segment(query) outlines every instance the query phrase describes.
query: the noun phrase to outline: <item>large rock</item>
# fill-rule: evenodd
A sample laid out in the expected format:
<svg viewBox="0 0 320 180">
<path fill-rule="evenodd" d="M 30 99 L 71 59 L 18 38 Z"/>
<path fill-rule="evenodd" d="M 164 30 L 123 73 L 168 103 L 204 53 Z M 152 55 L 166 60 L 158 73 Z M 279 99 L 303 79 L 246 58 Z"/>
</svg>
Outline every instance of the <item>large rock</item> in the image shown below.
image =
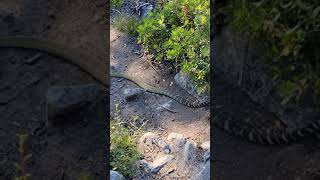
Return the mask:
<svg viewBox="0 0 320 180">
<path fill-rule="evenodd" d="M 196 150 L 197 152 L 197 146 L 195 142 L 188 140 L 185 144 L 183 151 L 183 155 L 182 162 L 184 166 L 188 166 L 193 164 L 195 157 L 196 152 L 197 154 Z"/>
<path fill-rule="evenodd" d="M 174 158 L 174 155 L 166 155 L 162 157 L 155 160 L 154 161 L 152 164 L 153 168 L 151 171 L 151 172 L 156 173 L 160 171 L 162 167 L 163 167 L 167 164 L 171 162 Z"/>
<path fill-rule="evenodd" d="M 174 79 L 177 84 L 182 88 L 188 92 L 190 94 L 195 97 L 200 101 L 210 100 L 209 99 L 209 91 L 205 92 L 204 94 L 200 95 L 197 93 L 196 88 L 190 77 L 185 73 L 181 71 L 175 75 Z"/>
<path fill-rule="evenodd" d="M 125 180 L 124 176 L 120 174 L 120 173 L 116 171 L 110 170 L 110 180 Z"/>
<path fill-rule="evenodd" d="M 152 163 L 148 162 L 145 160 L 141 160 L 140 162 L 143 166 L 147 172 L 150 172 L 155 174 L 159 172 L 165 165 L 171 162 L 175 158 L 174 155 L 166 155 L 164 156 L 154 160 Z"/>
<path fill-rule="evenodd" d="M 49 88 L 47 92 L 46 98 L 47 104 L 47 117 L 50 124 L 56 124 L 65 123 L 71 121 L 78 121 L 83 119 L 89 113 L 104 113 L 97 111 L 105 108 L 103 101 L 107 95 L 106 91 L 99 86 L 95 84 L 87 84 L 85 85 L 61 86 L 54 86 Z"/>
</svg>

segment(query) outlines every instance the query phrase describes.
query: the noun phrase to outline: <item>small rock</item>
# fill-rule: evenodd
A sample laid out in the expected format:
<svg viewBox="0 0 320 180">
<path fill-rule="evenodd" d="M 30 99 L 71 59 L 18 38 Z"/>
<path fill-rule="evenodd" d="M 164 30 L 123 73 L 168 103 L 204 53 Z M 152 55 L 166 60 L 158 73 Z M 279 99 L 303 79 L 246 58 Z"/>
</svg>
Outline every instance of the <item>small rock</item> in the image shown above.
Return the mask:
<svg viewBox="0 0 320 180">
<path fill-rule="evenodd" d="M 190 141 L 188 140 L 185 144 L 183 151 L 183 161 L 184 165 L 190 165 L 192 160 L 194 159 L 194 156 L 196 152 L 195 153 L 196 149 L 196 143 L 192 141 Z"/>
<path fill-rule="evenodd" d="M 174 155 L 166 155 L 162 157 L 155 160 L 154 161 L 153 163 L 150 163 L 145 160 L 141 160 L 140 162 L 143 166 L 147 172 L 150 172 L 155 174 L 159 172 L 163 167 L 174 159 Z"/>
<path fill-rule="evenodd" d="M 131 101 L 135 99 L 144 92 L 143 91 L 143 90 L 139 88 L 128 88 L 124 90 L 124 94 L 125 98 L 127 101 Z"/>
<path fill-rule="evenodd" d="M 199 146 L 204 150 L 210 150 L 210 141 L 206 141 L 204 142 Z"/>
<path fill-rule="evenodd" d="M 174 79 L 176 83 L 177 84 L 182 88 L 187 91 L 187 92 L 201 101 L 206 101 L 210 99 L 208 94 L 210 93 L 206 91 L 204 95 L 199 95 L 197 92 L 195 84 L 194 84 L 189 76 L 185 73 L 181 71 L 175 75 Z"/>
<path fill-rule="evenodd" d="M 146 133 L 142 136 L 140 137 L 139 142 L 139 152 L 144 153 L 146 151 L 147 147 L 153 146 L 152 145 L 157 143 L 157 142 L 160 137 L 157 135 L 151 132 L 148 132 Z"/>
<path fill-rule="evenodd" d="M 150 12 L 154 9 L 154 5 L 150 3 L 144 3 L 144 4 L 138 7 L 138 13 L 141 18 L 144 18 L 148 16 Z"/>
<path fill-rule="evenodd" d="M 98 85 L 94 84 L 88 84 L 86 85 L 62 86 L 54 86 L 49 88 L 46 96 L 47 106 L 47 115 L 48 121 L 52 124 L 65 123 L 66 120 L 83 120 L 84 116 L 91 111 L 92 112 L 98 115 L 97 112 L 93 112 L 93 105 L 97 105 L 106 95 L 105 90 L 102 90 Z M 99 106 L 95 106 L 94 111 L 100 110 Z"/>
<path fill-rule="evenodd" d="M 110 180 L 125 180 L 124 176 L 120 174 L 120 173 L 116 171 L 110 170 Z"/>
<path fill-rule="evenodd" d="M 207 161 L 203 167 L 201 168 L 199 173 L 195 175 L 190 179 L 194 180 L 206 180 L 210 179 L 210 161 Z"/>
<path fill-rule="evenodd" d="M 162 150 L 165 154 L 169 154 L 171 151 L 170 145 L 165 142 L 164 140 L 160 139 L 159 139 L 157 143 L 157 144 Z"/>
<path fill-rule="evenodd" d="M 172 143 L 175 148 L 179 148 L 183 146 L 186 142 L 186 139 L 183 134 L 175 133 L 171 133 L 169 134 L 167 140 L 168 138 L 169 143 Z"/>
<path fill-rule="evenodd" d="M 171 151 L 170 145 L 169 145 L 164 141 L 157 135 L 153 133 L 149 132 L 140 137 L 139 142 L 139 151 L 142 153 L 144 153 L 148 147 L 155 145 L 156 145 L 163 150 L 165 154 L 169 154 Z"/>
<path fill-rule="evenodd" d="M 152 164 L 153 169 L 151 169 L 152 174 L 153 173 L 156 173 L 160 171 L 163 167 L 174 159 L 174 155 L 166 155 L 162 157 L 155 160 Z"/>
</svg>

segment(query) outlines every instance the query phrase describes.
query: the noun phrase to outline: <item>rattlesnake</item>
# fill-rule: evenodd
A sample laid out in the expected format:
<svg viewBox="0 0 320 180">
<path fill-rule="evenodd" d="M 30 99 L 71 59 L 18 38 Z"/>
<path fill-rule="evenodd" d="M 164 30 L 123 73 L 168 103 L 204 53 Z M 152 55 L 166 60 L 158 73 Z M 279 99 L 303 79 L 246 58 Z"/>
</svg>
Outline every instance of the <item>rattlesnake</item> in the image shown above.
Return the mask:
<svg viewBox="0 0 320 180">
<path fill-rule="evenodd" d="M 235 136 L 239 136 L 249 141 L 257 144 L 268 145 L 276 145 L 285 144 L 300 140 L 305 137 L 309 135 L 318 135 L 320 132 L 320 120 L 315 120 L 311 122 L 306 126 L 302 128 L 296 129 L 292 131 L 288 131 L 276 132 L 274 131 L 270 128 L 263 130 L 259 130 L 251 128 L 249 129 L 246 127 L 241 127 L 240 129 L 236 130 L 229 125 L 231 124 L 229 119 L 224 119 L 223 124 L 215 123 L 216 126 L 231 134 Z M 215 121 L 219 121 L 222 119 L 218 119 L 215 115 L 213 119 Z"/>
<path fill-rule="evenodd" d="M 97 60 L 88 54 L 78 50 L 72 49 L 60 44 L 47 40 L 39 38 L 20 36 L 8 36 L 4 37 L 0 37 L 0 47 L 28 48 L 43 51 L 70 61 L 78 66 L 98 80 L 99 82 L 108 87 L 109 87 L 108 76 L 115 77 L 124 78 L 129 80 L 135 83 L 144 89 L 149 92 L 166 96 L 173 99 L 182 104 L 189 107 L 194 108 L 203 107 L 209 105 L 209 101 L 201 101 L 203 102 L 195 101 L 189 101 L 171 93 L 152 86 L 145 83 L 141 80 L 132 76 L 119 72 L 111 72 L 110 75 L 107 68 L 107 64 Z"/>
<path fill-rule="evenodd" d="M 234 136 L 238 136 L 256 144 L 271 145 L 277 145 L 290 143 L 301 139 L 309 135 L 318 135 L 320 132 L 320 124 L 319 115 L 313 116 L 311 121 L 303 127 L 289 128 L 285 126 L 279 125 L 281 121 L 279 119 L 274 113 L 266 111 L 266 109 L 263 105 L 259 105 L 253 102 L 246 93 L 237 86 L 229 83 L 225 81 L 224 76 L 215 75 L 215 83 L 219 83 L 219 88 L 216 84 L 215 92 L 213 97 L 215 100 L 211 107 L 214 111 L 213 116 L 213 121 L 216 126 Z"/>
<path fill-rule="evenodd" d="M 94 77 L 101 83 L 109 88 L 108 76 L 124 78 L 132 81 L 144 89 L 150 92 L 158 94 L 167 96 L 186 106 L 194 108 L 199 107 L 208 106 L 210 101 L 197 102 L 199 101 L 190 102 L 170 93 L 165 91 L 149 85 L 145 83 L 139 79 L 119 72 L 114 72 L 108 73 L 107 64 L 96 60 L 87 54 L 64 46 L 60 44 L 51 41 L 38 38 L 19 36 L 7 36 L 5 37 L 0 37 L 0 47 L 5 47 L 28 48 L 35 49 L 47 52 L 56 56 L 61 57 L 72 62 L 80 67 L 85 71 L 90 74 Z M 305 127 L 289 132 L 285 131 L 278 134 L 274 134 L 268 128 L 266 131 L 262 132 L 251 130 L 246 131 L 246 128 L 241 128 L 238 132 L 229 127 L 230 120 L 224 120 L 222 125 L 218 123 L 215 123 L 217 126 L 234 135 L 240 136 L 244 137 L 250 141 L 261 144 L 281 144 L 290 142 L 296 140 L 300 139 L 309 134 L 318 133 L 320 130 L 320 121 L 316 120 L 312 122 Z"/>
</svg>

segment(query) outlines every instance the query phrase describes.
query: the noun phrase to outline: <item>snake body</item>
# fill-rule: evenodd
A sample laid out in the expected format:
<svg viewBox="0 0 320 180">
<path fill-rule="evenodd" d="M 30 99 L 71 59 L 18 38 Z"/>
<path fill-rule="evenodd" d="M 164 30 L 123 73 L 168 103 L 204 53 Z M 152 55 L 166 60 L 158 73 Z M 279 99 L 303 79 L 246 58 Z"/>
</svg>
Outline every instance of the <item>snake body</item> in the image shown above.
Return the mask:
<svg viewBox="0 0 320 180">
<path fill-rule="evenodd" d="M 190 102 L 180 97 L 165 91 L 149 85 L 137 78 L 118 72 L 114 72 L 108 73 L 107 64 L 92 57 L 82 51 L 73 49 L 51 41 L 38 38 L 19 36 L 7 36 L 5 37 L 0 37 L 0 47 L 37 49 L 38 50 L 43 51 L 70 61 L 74 64 L 78 66 L 91 75 L 104 85 L 109 87 L 109 75 L 112 77 L 124 78 L 133 82 L 149 92 L 167 96 L 186 106 L 194 108 L 208 106 L 210 101 L 197 102 L 199 101 Z M 312 134 L 319 133 L 320 129 L 320 120 L 316 120 L 309 123 L 306 127 L 297 129 L 289 132 L 274 133 L 272 130 L 268 129 L 262 132 L 253 130 L 248 130 L 243 127 L 238 131 L 231 128 L 229 120 L 224 120 L 224 124 L 214 123 L 220 128 L 236 136 L 240 136 L 248 140 L 248 141 L 260 144 L 266 144 L 270 145 L 277 144 L 283 144 L 298 140 L 308 135 Z"/>
<path fill-rule="evenodd" d="M 207 106 L 211 103 L 208 101 L 203 101 L 201 102 L 197 101 L 193 101 L 191 102 L 181 97 L 162 90 L 154 87 L 146 83 L 145 83 L 139 79 L 125 74 L 113 72 L 111 72 L 110 75 L 112 77 L 117 77 L 127 79 L 133 82 L 142 88 L 149 92 L 158 94 L 169 97 L 170 98 L 178 102 L 183 105 L 193 108 L 198 108 Z"/>
<path fill-rule="evenodd" d="M 34 49 L 52 54 L 52 55 L 63 58 L 65 60 L 71 61 L 71 63 L 75 64 L 98 80 L 101 83 L 106 86 L 109 85 L 107 80 L 108 76 L 107 69 L 107 64 L 101 63 L 104 61 L 99 61 L 92 57 L 82 51 L 67 47 L 61 44 L 52 41 L 39 38 L 30 37 L 22 36 L 7 36 L 3 37 L 0 37 L 0 47 L 7 48 L 19 48 Z"/>
<path fill-rule="evenodd" d="M 116 72 L 111 72 L 109 75 L 107 63 L 102 63 L 106 61 L 97 60 L 81 50 L 70 48 L 52 41 L 39 38 L 30 37 L 22 36 L 6 36 L 4 37 L 0 37 L 0 47 L 9 48 L 21 48 L 34 49 L 46 52 L 69 61 L 78 66 L 98 80 L 101 83 L 106 86 L 109 86 L 109 81 L 108 83 L 109 76 L 114 77 L 124 78 L 133 82 L 144 89 L 149 92 L 166 96 L 173 99 L 182 104 L 189 107 L 195 108 L 207 106 L 209 105 L 209 101 L 205 101 L 201 102 L 196 101 L 190 102 L 176 95 L 174 95 L 168 92 L 149 85 L 145 83 L 141 80 L 137 78 L 122 73 Z"/>
<path fill-rule="evenodd" d="M 267 106 L 257 104 L 250 99 L 246 91 L 241 89 L 240 86 L 228 81 L 219 73 L 217 72 L 215 82 L 220 85 L 217 87 L 213 97 L 215 99 L 214 103 L 211 107 L 214 113 L 213 120 L 215 126 L 233 136 L 236 136 L 256 144 L 267 145 L 278 145 L 291 143 L 302 139 L 308 136 L 320 136 L 320 116 L 315 114 L 309 115 L 312 120 L 308 121 L 304 126 L 289 128 L 285 125 L 282 126 L 280 116 L 276 116 L 273 112 L 269 112 Z M 240 101 L 241 105 L 237 105 Z"/>
<path fill-rule="evenodd" d="M 277 132 L 277 133 L 273 131 L 269 128 L 264 131 L 252 129 L 249 130 L 244 127 L 243 127 L 239 130 L 235 130 L 230 127 L 230 123 L 231 124 L 229 120 L 225 120 L 223 124 L 216 123 L 216 126 L 232 135 L 237 136 L 239 136 L 249 141 L 250 142 L 257 144 L 266 145 L 277 145 L 286 144 L 300 140 L 310 135 L 316 135 L 320 133 L 320 120 L 315 120 L 310 123 L 305 127 L 296 129 L 290 132 L 289 131 Z"/>
</svg>

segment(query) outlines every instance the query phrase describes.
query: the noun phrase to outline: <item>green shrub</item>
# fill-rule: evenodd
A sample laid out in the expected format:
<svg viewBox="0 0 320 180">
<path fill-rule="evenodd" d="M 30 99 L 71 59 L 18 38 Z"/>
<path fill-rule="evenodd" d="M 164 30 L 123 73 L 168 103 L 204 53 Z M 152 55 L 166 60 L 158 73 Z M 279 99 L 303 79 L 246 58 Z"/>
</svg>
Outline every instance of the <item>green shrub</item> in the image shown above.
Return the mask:
<svg viewBox="0 0 320 180">
<path fill-rule="evenodd" d="M 202 93 L 206 91 L 208 87 L 210 63 L 210 0 L 173 0 L 171 1 L 167 1 L 161 6 L 157 6 L 153 12 L 151 12 L 149 16 L 143 20 L 142 24 L 138 28 L 138 42 L 142 44 L 147 51 L 153 55 L 155 61 L 168 61 L 173 63 L 184 72 L 188 74 L 196 85 L 198 93 Z"/>
<path fill-rule="evenodd" d="M 110 154 L 110 164 L 113 170 L 119 171 L 122 174 L 127 177 L 131 177 L 135 175 L 135 170 L 134 172 L 136 162 L 139 160 L 140 156 L 136 146 L 136 138 L 134 134 L 136 132 L 129 131 L 129 129 L 124 127 L 119 123 L 115 120 L 111 120 L 110 125 L 110 135 L 111 139 Z"/>
<path fill-rule="evenodd" d="M 136 148 L 136 146 L 134 140 L 130 135 L 129 131 L 125 128 L 121 127 L 117 127 L 117 128 L 116 132 L 111 130 L 111 150 L 110 159 L 111 165 L 113 169 L 118 171 L 122 174 L 127 177 L 131 177 L 135 175 L 134 170 L 134 165 L 139 158 L 140 156 Z"/>
<path fill-rule="evenodd" d="M 277 88 L 284 101 L 287 101 L 297 93 L 299 88 L 299 97 L 309 88 L 319 89 L 314 92 L 320 94 L 319 84 L 320 70 L 320 57 L 319 53 L 320 10 L 320 1 L 314 0 L 308 0 L 304 1 L 300 0 L 291 1 L 283 0 L 278 1 L 252 0 L 232 0 L 223 9 L 227 15 L 227 21 L 234 31 L 243 34 L 253 38 L 264 44 L 268 56 L 271 73 L 274 79 L 278 79 L 279 83 Z"/>
</svg>

